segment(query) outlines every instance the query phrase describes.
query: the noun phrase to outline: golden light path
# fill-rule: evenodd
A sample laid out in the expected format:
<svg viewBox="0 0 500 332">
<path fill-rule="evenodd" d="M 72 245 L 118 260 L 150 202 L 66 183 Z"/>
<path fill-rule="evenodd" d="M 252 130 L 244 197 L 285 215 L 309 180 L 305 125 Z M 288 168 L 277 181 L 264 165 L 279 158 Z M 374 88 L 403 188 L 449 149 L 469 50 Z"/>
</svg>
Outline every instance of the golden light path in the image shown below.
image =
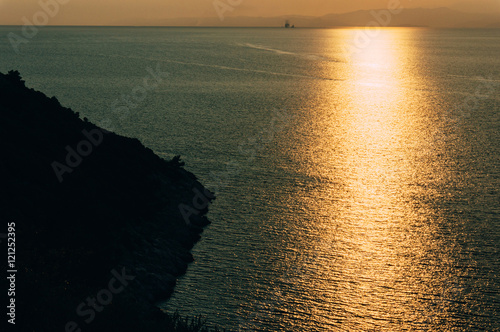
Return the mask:
<svg viewBox="0 0 500 332">
<path fill-rule="evenodd" d="M 419 29 L 381 29 L 366 48 L 360 49 L 347 61 L 336 66 L 325 66 L 328 76 L 345 78 L 344 82 L 319 82 L 312 94 L 307 116 L 311 119 L 295 130 L 302 131 L 304 139 L 293 155 L 305 176 L 317 178 L 317 185 L 293 196 L 300 201 L 311 225 L 303 225 L 297 231 L 303 242 L 300 246 L 316 258 L 302 262 L 307 272 L 300 289 L 302 300 L 289 311 L 311 313 L 308 330 L 315 331 L 330 325 L 332 330 L 355 331 L 391 331 L 409 329 L 424 320 L 436 319 L 446 324 L 441 297 L 449 285 L 444 285 L 447 262 L 450 258 L 446 253 L 451 249 L 441 248 L 440 238 L 434 235 L 440 215 L 422 199 L 430 190 L 420 185 L 432 178 L 439 182 L 443 173 L 425 159 L 425 149 L 428 145 L 426 130 L 428 124 L 426 114 L 435 106 L 426 92 L 433 82 L 423 82 L 416 65 L 422 56 L 412 44 L 418 37 Z M 363 30 L 347 29 L 324 31 L 335 35 L 336 45 L 324 45 L 324 50 L 339 57 L 343 46 L 338 44 L 339 34 L 346 43 Z M 285 322 L 284 326 L 293 325 L 293 320 Z M 435 303 L 435 307 L 429 307 L 428 303 Z M 296 325 L 303 331 L 304 325 Z M 434 311 L 442 313 L 438 317 Z"/>
</svg>

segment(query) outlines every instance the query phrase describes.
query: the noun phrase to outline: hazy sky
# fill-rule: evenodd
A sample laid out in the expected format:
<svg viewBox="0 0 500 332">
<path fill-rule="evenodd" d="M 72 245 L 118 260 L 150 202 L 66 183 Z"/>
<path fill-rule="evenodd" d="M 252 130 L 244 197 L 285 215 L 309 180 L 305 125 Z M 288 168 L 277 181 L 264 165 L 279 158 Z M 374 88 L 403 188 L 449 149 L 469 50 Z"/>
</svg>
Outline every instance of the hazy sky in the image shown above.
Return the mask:
<svg viewBox="0 0 500 332">
<path fill-rule="evenodd" d="M 317 16 L 333 13 L 338 13 L 366 9 L 372 9 L 387 8 L 388 2 L 396 0 L 273 0 L 113 0 L 58 0 L 67 3 L 61 6 L 56 16 L 50 18 L 49 25 L 85 25 L 142 24 L 149 21 L 157 21 L 164 18 L 183 17 L 213 17 L 218 16 L 214 7 L 214 2 L 229 4 L 233 3 L 233 10 L 224 15 L 237 16 L 275 16 L 295 14 Z M 407 8 L 422 7 L 448 7 L 465 11 L 486 12 L 500 12 L 500 0 L 400 0 L 402 6 Z M 0 0 L 0 25 L 23 24 L 22 17 L 30 19 L 41 9 L 40 2 L 49 3 L 56 0 Z"/>
</svg>

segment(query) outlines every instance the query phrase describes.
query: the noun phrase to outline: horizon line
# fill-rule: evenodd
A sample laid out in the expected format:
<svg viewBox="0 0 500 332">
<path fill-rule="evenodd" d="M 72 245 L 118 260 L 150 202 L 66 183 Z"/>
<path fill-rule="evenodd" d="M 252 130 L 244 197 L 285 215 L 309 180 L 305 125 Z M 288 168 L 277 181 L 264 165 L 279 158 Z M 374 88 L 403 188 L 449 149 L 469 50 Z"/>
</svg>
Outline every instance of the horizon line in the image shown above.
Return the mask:
<svg viewBox="0 0 500 332">
<path fill-rule="evenodd" d="M 266 28 L 287 29 L 282 26 L 221 26 L 199 25 L 195 26 L 187 25 L 119 25 L 92 25 L 94 24 L 84 25 L 76 24 L 74 25 L 63 24 L 59 25 L 45 25 L 42 27 L 117 27 L 140 28 Z M 369 28 L 374 29 L 397 28 L 414 28 L 437 29 L 500 29 L 500 27 L 437 27 L 413 25 L 395 25 L 393 26 L 374 26 Z M 306 26 L 301 26 L 293 28 L 289 28 L 286 30 L 301 29 L 312 29 L 357 28 L 368 28 L 365 25 L 340 25 L 338 26 L 326 26 L 322 27 Z M 25 25 L 13 24 L 0 24 L 0 27 L 22 27 Z"/>
</svg>

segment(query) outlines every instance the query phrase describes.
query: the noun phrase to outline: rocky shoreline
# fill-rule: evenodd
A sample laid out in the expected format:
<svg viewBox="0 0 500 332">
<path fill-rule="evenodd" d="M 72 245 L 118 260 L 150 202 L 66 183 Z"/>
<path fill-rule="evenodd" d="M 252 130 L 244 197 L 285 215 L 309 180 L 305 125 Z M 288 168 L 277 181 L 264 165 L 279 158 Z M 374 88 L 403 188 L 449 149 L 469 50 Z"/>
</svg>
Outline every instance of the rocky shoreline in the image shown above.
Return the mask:
<svg viewBox="0 0 500 332">
<path fill-rule="evenodd" d="M 210 223 L 205 216 L 210 202 L 215 198 L 192 174 L 184 169 L 179 157 L 165 162 L 137 140 L 120 136 L 98 127 L 59 103 L 55 97 L 49 98 L 42 93 L 26 87 L 18 72 L 12 71 L 7 74 L 0 74 L 0 170 L 3 185 L 0 203 L 0 220 L 3 226 L 12 221 L 16 226 L 16 257 L 18 273 L 16 299 L 17 305 L 16 330 L 60 331 L 119 331 L 206 331 L 199 321 L 181 323 L 179 319 L 163 313 L 155 306 L 155 301 L 167 299 L 172 293 L 177 278 L 185 273 L 189 263 L 193 261 L 190 250 L 200 238 L 200 232 Z M 182 207 L 188 207 L 189 214 L 184 213 Z"/>
</svg>

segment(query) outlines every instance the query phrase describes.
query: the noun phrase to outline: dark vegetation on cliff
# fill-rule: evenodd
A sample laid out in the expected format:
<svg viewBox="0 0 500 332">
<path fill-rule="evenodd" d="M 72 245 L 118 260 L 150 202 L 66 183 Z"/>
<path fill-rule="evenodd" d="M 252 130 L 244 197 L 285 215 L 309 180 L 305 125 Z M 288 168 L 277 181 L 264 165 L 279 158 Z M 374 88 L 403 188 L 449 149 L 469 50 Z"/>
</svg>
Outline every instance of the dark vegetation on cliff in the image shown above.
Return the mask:
<svg viewBox="0 0 500 332">
<path fill-rule="evenodd" d="M 60 182 L 53 168 L 54 161 L 64 165 L 68 153 L 67 146 L 76 149 L 79 143 L 89 139 L 82 132 L 97 132 L 99 128 L 60 104 L 55 97 L 49 98 L 42 93 L 26 87 L 18 72 L 12 71 L 5 75 L 0 73 L 0 174 L 1 178 L 0 217 L 1 233 L 7 232 L 7 223 L 15 222 L 16 232 L 16 264 L 18 270 L 16 284 L 16 329 L 23 331 L 63 331 L 71 320 L 83 331 L 204 331 L 202 322 L 186 320 L 163 313 L 154 306 L 155 301 L 168 298 L 172 291 L 177 277 L 183 274 L 192 258 L 190 250 L 208 221 L 204 216 L 206 209 L 191 218 L 187 224 L 178 209 L 179 204 L 192 205 L 194 189 L 211 196 L 190 172 L 186 171 L 178 157 L 166 162 L 136 140 L 107 132 L 100 143 L 70 172 L 64 173 Z M 87 297 L 95 297 L 114 277 L 112 270 L 135 277 L 104 306 L 92 307 L 86 304 Z M 85 303 L 80 312 L 87 310 L 85 315 L 76 313 L 80 303 Z"/>
</svg>

